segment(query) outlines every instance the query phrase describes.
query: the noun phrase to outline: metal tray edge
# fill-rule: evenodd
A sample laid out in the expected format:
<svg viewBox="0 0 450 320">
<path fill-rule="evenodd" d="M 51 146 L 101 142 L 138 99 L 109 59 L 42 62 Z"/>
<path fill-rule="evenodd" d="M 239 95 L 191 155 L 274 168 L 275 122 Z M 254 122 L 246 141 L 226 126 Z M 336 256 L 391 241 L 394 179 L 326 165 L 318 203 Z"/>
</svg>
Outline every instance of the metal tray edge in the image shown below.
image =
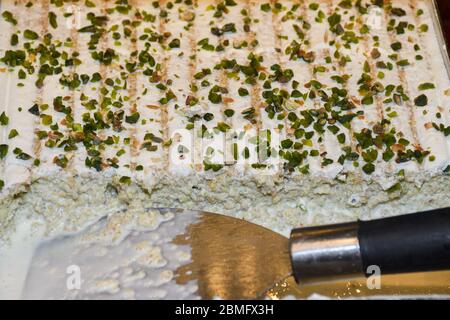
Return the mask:
<svg viewBox="0 0 450 320">
<path fill-rule="evenodd" d="M 442 57 L 448 74 L 450 79 L 450 63 L 449 44 L 446 37 L 444 36 L 443 25 L 442 19 L 438 7 L 437 0 L 430 0 L 426 2 L 430 7 L 430 11 L 432 15 L 433 24 L 436 34 Z"/>
</svg>

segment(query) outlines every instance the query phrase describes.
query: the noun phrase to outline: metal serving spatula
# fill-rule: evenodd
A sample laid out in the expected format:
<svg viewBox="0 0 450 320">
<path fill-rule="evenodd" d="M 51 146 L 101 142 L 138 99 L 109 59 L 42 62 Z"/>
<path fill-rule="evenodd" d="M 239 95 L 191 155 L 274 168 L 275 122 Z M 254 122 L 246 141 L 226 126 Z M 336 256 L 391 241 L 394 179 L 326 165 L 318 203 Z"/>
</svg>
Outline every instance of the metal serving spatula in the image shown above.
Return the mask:
<svg viewBox="0 0 450 320">
<path fill-rule="evenodd" d="M 178 269 L 177 283 L 186 283 L 192 280 L 197 280 L 200 296 L 210 299 L 216 297 L 230 299 L 255 298 L 266 292 L 276 284 L 281 285 L 281 290 L 290 283 L 291 289 L 295 296 L 296 290 L 292 288 L 292 281 L 284 281 L 293 275 L 298 284 L 314 284 L 363 277 L 370 266 L 378 267 L 382 275 L 450 269 L 450 208 L 376 220 L 305 228 L 293 230 L 289 239 L 262 227 L 237 219 L 210 213 L 202 213 L 197 223 L 191 225 L 185 234 L 177 237 L 173 243 L 192 246 L 192 262 Z M 397 279 L 397 283 L 414 287 L 414 283 L 418 286 L 423 279 L 423 275 Z M 449 290 L 445 292 L 450 294 L 450 274 L 437 276 Z M 391 277 L 390 284 L 395 283 Z"/>
<path fill-rule="evenodd" d="M 220 298 L 227 299 L 279 298 L 289 295 L 304 298 L 316 293 L 331 297 L 356 297 L 378 295 L 410 295 L 439 294 L 450 295 L 450 272 L 433 272 L 388 276 L 397 273 L 450 269 L 450 213 L 449 208 L 378 220 L 305 228 L 293 230 L 289 239 L 265 228 L 242 220 L 208 212 L 186 210 L 156 209 L 162 217 L 172 215 L 173 219 L 162 223 L 157 229 L 134 229 L 123 223 L 113 215 L 102 219 L 81 233 L 66 236 L 41 244 L 35 252 L 25 279 L 21 297 L 28 299 L 161 299 L 191 299 L 191 293 L 206 299 Z M 347 281 L 356 276 L 364 277 L 366 268 L 371 265 L 378 266 L 383 276 L 382 290 L 369 290 L 364 281 Z M 120 231 L 120 239 L 111 242 L 104 230 Z M 188 247 L 192 258 L 180 262 L 184 250 Z M 80 288 L 71 288 L 78 270 Z"/>
</svg>

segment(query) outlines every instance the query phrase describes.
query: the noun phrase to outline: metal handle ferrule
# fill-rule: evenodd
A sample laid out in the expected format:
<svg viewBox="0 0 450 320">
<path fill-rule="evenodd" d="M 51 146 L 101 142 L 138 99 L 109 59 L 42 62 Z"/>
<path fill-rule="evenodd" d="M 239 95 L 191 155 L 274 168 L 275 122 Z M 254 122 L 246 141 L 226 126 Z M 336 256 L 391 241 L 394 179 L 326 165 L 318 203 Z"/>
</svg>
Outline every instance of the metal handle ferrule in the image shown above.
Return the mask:
<svg viewBox="0 0 450 320">
<path fill-rule="evenodd" d="M 293 274 L 298 284 L 302 284 L 326 282 L 363 276 L 362 262 L 358 237 L 358 222 L 326 226 L 322 226 L 296 229 L 292 231 L 290 241 L 290 249 Z"/>
</svg>

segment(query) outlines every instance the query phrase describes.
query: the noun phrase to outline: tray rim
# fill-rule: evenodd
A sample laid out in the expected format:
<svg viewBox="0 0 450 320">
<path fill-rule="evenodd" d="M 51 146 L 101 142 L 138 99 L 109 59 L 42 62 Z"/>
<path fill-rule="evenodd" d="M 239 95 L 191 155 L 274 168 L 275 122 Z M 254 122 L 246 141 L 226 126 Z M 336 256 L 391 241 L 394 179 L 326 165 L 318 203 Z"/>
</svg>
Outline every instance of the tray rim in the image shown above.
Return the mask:
<svg viewBox="0 0 450 320">
<path fill-rule="evenodd" d="M 450 44 L 449 44 L 447 39 L 444 35 L 442 15 L 441 15 L 437 1 L 438 0 L 427 0 L 428 4 L 431 5 L 431 10 L 434 27 L 441 53 L 445 67 L 450 78 L 450 53 L 449 48 Z"/>
</svg>

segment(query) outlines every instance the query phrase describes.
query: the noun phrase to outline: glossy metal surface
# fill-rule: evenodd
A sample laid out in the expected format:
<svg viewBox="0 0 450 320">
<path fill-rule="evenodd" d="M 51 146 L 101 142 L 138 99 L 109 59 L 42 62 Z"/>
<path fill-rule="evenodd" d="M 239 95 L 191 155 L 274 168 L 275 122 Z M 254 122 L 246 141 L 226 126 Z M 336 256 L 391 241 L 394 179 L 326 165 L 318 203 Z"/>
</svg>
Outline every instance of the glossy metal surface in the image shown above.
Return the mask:
<svg viewBox="0 0 450 320">
<path fill-rule="evenodd" d="M 217 297 L 224 299 L 248 299 L 255 298 L 262 294 L 275 283 L 288 277 L 291 273 L 288 249 L 288 239 L 270 230 L 245 221 L 220 215 L 208 213 L 200 213 L 200 217 L 197 223 L 191 225 L 187 230 L 186 234 L 178 236 L 173 242 L 178 245 L 191 245 L 192 262 L 178 269 L 176 273 L 176 280 L 180 285 L 197 279 L 199 288 L 198 292 L 204 299 L 211 299 Z"/>
<path fill-rule="evenodd" d="M 192 261 L 177 270 L 177 282 L 182 284 L 191 281 L 197 281 L 199 288 L 199 293 L 203 298 L 242 299 L 266 298 L 273 299 L 293 298 L 304 299 L 317 294 L 323 297 L 340 299 L 347 298 L 367 298 L 375 296 L 382 296 L 386 298 L 423 297 L 450 297 L 450 271 L 381 276 L 380 282 L 381 288 L 370 289 L 365 278 L 359 278 L 352 281 L 338 281 L 313 285 L 298 286 L 292 276 L 284 277 L 291 272 L 288 250 L 288 239 L 274 232 L 249 222 L 220 215 L 203 212 L 199 212 L 200 220 L 188 228 L 185 234 L 178 236 L 175 240 L 175 244 L 190 245 L 192 252 Z"/>
<path fill-rule="evenodd" d="M 155 230 L 147 231 L 137 229 L 118 243 L 99 242 L 90 244 L 86 249 L 79 240 L 89 233 L 90 228 L 80 233 L 53 240 L 51 245 L 44 243 L 37 250 L 27 276 L 27 283 L 35 286 L 25 285 L 26 291 L 24 298 L 44 298 L 48 297 L 65 298 L 82 298 L 90 289 L 89 283 L 94 283 L 99 277 L 103 279 L 111 270 L 117 271 L 115 267 L 126 266 L 133 255 L 134 243 L 150 242 L 159 239 L 165 244 L 161 252 L 167 259 L 190 248 L 173 246 L 170 239 L 178 244 L 191 246 L 191 258 L 176 271 L 176 283 L 192 282 L 198 285 L 198 293 L 202 298 L 244 299 L 267 298 L 271 299 L 294 298 L 307 298 L 314 294 L 332 298 L 364 298 L 372 296 L 387 296 L 391 298 L 409 295 L 431 297 L 438 295 L 450 295 L 450 271 L 381 277 L 381 288 L 371 290 L 366 284 L 366 279 L 359 279 L 350 282 L 344 281 L 304 286 L 298 286 L 292 277 L 286 278 L 291 272 L 288 249 L 288 239 L 263 227 L 241 220 L 225 216 L 198 211 L 161 209 L 160 212 L 173 212 L 177 222 L 170 220 Z M 71 291 L 66 295 L 66 265 L 76 265 L 82 268 L 83 285 L 80 291 Z M 151 280 L 152 273 L 148 273 L 146 278 L 136 278 L 137 294 L 136 298 L 154 297 L 141 290 L 140 284 Z M 93 299 L 112 298 L 111 293 L 93 293 L 88 296 Z M 92 226 L 93 230 L 102 230 L 102 226 L 107 225 L 103 219 Z M 182 298 L 178 295 L 165 297 L 175 299 Z M 95 252 L 104 252 L 100 256 Z M 51 261 L 52 268 L 46 261 Z"/>
<path fill-rule="evenodd" d="M 326 282 L 334 281 L 340 279 L 351 279 L 362 275 L 362 263 L 358 238 L 358 223 L 346 223 L 337 225 L 304 228 L 293 230 L 291 234 L 290 245 L 291 259 L 294 276 L 298 283 L 302 284 Z"/>
<path fill-rule="evenodd" d="M 389 275 L 381 276 L 380 288 L 371 289 L 367 284 L 367 279 L 363 278 L 355 279 L 351 281 L 340 281 L 315 285 L 299 286 L 296 284 L 294 278 L 290 277 L 283 281 L 278 282 L 270 289 L 266 292 L 265 297 L 275 300 L 288 298 L 303 299 L 313 298 L 346 299 L 368 299 L 372 298 L 395 299 L 406 299 L 410 298 L 431 299 L 450 299 L 450 271 L 439 271 L 441 272 L 418 273 L 395 275 Z"/>
</svg>

